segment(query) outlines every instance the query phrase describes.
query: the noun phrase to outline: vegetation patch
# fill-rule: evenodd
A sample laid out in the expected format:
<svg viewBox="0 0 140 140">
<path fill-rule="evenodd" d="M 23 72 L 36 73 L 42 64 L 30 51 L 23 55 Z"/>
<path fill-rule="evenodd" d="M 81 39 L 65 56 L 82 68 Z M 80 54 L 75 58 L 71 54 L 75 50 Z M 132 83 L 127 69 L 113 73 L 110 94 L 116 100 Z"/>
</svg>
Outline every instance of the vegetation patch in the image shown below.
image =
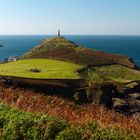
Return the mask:
<svg viewBox="0 0 140 140">
<path fill-rule="evenodd" d="M 66 60 L 79 64 L 88 65 L 96 65 L 113 63 L 117 63 L 122 64 L 129 67 L 133 68 L 135 67 L 134 63 L 125 56 L 117 55 L 112 54 L 101 51 L 99 51 L 77 45 L 76 43 L 70 41 L 63 37 L 56 37 L 54 38 L 44 39 L 40 44 L 29 51 L 22 56 L 20 57 L 25 59 L 28 58 L 46 58 L 50 57 L 50 58 Z"/>
<path fill-rule="evenodd" d="M 11 108 L 2 104 L 0 104 L 0 138 L 6 140 L 19 140 L 24 139 L 37 140 L 41 139 L 42 140 L 44 139 L 49 140 L 93 140 L 97 139 L 104 140 L 116 140 L 120 139 L 126 140 L 130 139 L 132 140 L 136 140 L 139 138 L 135 135 L 130 133 L 126 130 L 118 130 L 107 128 L 102 128 L 95 122 L 81 126 L 76 126 L 69 124 L 65 121 L 54 117 L 38 115 L 33 115 L 32 113 L 22 112 Z"/>
<path fill-rule="evenodd" d="M 121 65 L 117 64 L 115 65 L 105 66 L 93 67 L 88 70 L 87 75 L 85 71 L 83 74 L 85 74 L 87 76 L 89 81 L 94 82 L 101 83 L 99 82 L 110 81 L 114 81 L 124 83 L 134 81 L 140 80 L 140 71 L 134 70 L 136 69 L 131 69 Z"/>
<path fill-rule="evenodd" d="M 83 67 L 81 66 L 73 63 L 56 60 L 46 59 L 28 59 L 24 60 L 19 60 L 15 62 L 12 62 L 0 64 L 0 75 L 7 76 L 11 76 L 22 77 L 31 78 L 48 79 L 79 79 L 80 77 L 76 71 L 78 69 Z"/>
<path fill-rule="evenodd" d="M 27 90 L 14 89 L 8 88 L 9 89 L 0 87 L 0 102 L 3 103 L 7 104 L 8 106 L 15 107 L 19 109 L 24 111 L 31 112 L 34 114 L 38 114 L 38 113 L 46 115 L 49 115 L 60 118 L 60 119 L 67 120 L 68 123 L 75 126 L 84 125 L 84 126 L 94 121 L 98 122 L 98 124 L 104 128 L 110 128 L 109 130 L 112 128 L 116 128 L 119 130 L 124 129 L 128 129 L 130 134 L 130 132 L 131 132 L 139 136 L 140 136 L 140 126 L 139 124 L 140 120 L 139 116 L 134 116 L 128 117 L 121 114 L 113 111 L 114 110 L 108 110 L 104 107 L 94 105 L 90 104 L 77 105 L 73 102 L 69 100 L 66 100 L 62 98 L 55 96 L 51 96 L 45 95 L 38 93 L 35 94 L 34 92 Z"/>
</svg>

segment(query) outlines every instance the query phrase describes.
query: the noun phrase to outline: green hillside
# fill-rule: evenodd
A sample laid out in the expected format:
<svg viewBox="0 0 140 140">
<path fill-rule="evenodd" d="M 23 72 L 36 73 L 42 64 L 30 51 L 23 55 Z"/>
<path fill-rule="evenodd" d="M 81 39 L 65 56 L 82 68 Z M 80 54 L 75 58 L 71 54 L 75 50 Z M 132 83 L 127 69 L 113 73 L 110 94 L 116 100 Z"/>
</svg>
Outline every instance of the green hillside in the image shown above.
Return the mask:
<svg viewBox="0 0 140 140">
<path fill-rule="evenodd" d="M 42 40 L 40 44 L 32 49 L 32 50 L 26 53 L 22 56 L 20 57 L 23 58 L 30 58 L 34 57 L 32 58 L 36 57 L 38 58 L 41 57 L 47 57 L 47 53 L 51 51 L 61 49 L 59 50 L 64 49 L 72 50 L 75 49 L 77 47 L 78 47 L 75 43 L 68 40 L 63 37 L 56 37 L 54 38 L 49 38 Z M 54 56 L 57 54 L 53 54 Z"/>
<path fill-rule="evenodd" d="M 49 38 L 42 40 L 40 44 L 22 56 L 21 57 L 22 60 L 16 61 L 18 62 L 13 62 L 2 64 L 0 64 L 0 75 L 13 76 L 32 78 L 39 78 L 44 79 L 48 78 L 59 79 L 75 79 L 80 78 L 80 76 L 76 71 L 81 68 L 84 67 L 92 67 L 89 71 L 85 71 L 84 78 L 89 80 L 90 81 L 95 82 L 99 82 L 103 81 L 108 80 L 119 82 L 127 82 L 135 80 L 140 80 L 140 72 L 136 70 L 135 69 L 135 65 L 128 57 L 124 56 L 111 54 L 104 52 L 91 49 L 80 46 L 79 46 L 75 43 L 66 39 L 66 38 L 60 36 L 60 37 Z M 40 72 L 34 72 L 30 70 L 34 69 L 40 70 Z"/>
<path fill-rule="evenodd" d="M 97 67 L 93 67 L 88 70 L 88 73 L 87 71 L 83 72 L 84 76 L 85 74 L 87 78 L 89 81 L 95 82 L 93 83 L 99 82 L 110 81 L 114 81 L 123 83 L 128 82 L 139 80 L 140 80 L 140 71 L 139 71 L 125 67 L 121 65 L 115 64 L 117 65 L 101 66 Z"/>
<path fill-rule="evenodd" d="M 53 38 L 49 38 L 42 40 L 42 42 L 37 46 L 32 49 L 28 52 L 24 54 L 24 55 L 20 57 L 24 59 L 31 58 L 47 58 L 60 59 L 73 62 L 78 64 L 87 65 L 96 65 L 112 63 L 118 63 L 124 65 L 128 67 L 134 68 L 135 66 L 134 64 L 128 57 L 120 55 L 116 55 L 100 51 L 95 50 L 80 46 L 75 43 L 70 41 L 63 37 L 55 37 Z"/>
<path fill-rule="evenodd" d="M 19 60 L 15 62 L 5 63 L 0 64 L 0 75 L 11 76 L 23 77 L 30 78 L 38 78 L 45 79 L 49 78 L 56 79 L 77 79 L 81 77 L 76 73 L 77 68 L 78 69 L 83 67 L 81 66 L 73 63 L 56 60 L 44 59 L 28 59 L 26 60 Z M 41 71 L 39 72 L 34 72 L 36 69 Z"/>
</svg>

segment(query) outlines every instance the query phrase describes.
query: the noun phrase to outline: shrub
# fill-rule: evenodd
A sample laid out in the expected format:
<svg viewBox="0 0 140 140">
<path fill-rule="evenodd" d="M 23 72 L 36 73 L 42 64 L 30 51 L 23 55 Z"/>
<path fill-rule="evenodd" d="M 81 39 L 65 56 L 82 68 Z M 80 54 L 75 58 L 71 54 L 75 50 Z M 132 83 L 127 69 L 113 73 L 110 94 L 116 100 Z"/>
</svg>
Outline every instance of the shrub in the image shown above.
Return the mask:
<svg viewBox="0 0 140 140">
<path fill-rule="evenodd" d="M 105 128 L 107 129 L 100 129 L 97 131 L 92 135 L 90 140 L 122 140 L 121 136 L 116 132 L 117 131 L 112 130 Z"/>
<path fill-rule="evenodd" d="M 96 122 L 92 122 L 88 124 L 83 127 L 84 131 L 89 131 L 93 133 L 93 132 L 97 131 L 100 127 L 98 123 Z"/>
<path fill-rule="evenodd" d="M 121 130 L 117 131 L 113 129 L 105 128 L 103 129 L 102 128 L 98 129 L 95 133 L 94 132 L 90 139 L 91 140 L 137 140 L 137 137 L 136 136 L 132 134 L 127 132 L 128 131 Z"/>
<path fill-rule="evenodd" d="M 9 140 L 13 140 L 32 139 L 36 140 L 41 139 L 47 139 L 47 140 L 51 139 L 55 139 L 55 137 L 58 133 L 62 131 L 68 127 L 68 125 L 65 120 L 64 122 L 63 120 L 52 117 L 37 115 L 33 116 L 33 114 L 25 112 L 21 112 L 14 109 L 12 109 L 2 105 L 0 105 L 0 138 L 3 138 Z"/>
<path fill-rule="evenodd" d="M 72 127 L 71 127 L 69 128 L 68 128 L 61 132 L 59 134 L 56 138 L 56 140 L 81 140 L 82 138 L 82 131 L 80 129 Z"/>
<path fill-rule="evenodd" d="M 109 128 L 101 128 L 98 124 L 97 122 L 92 122 L 88 124 L 76 126 L 74 125 L 70 125 L 65 121 L 55 117 L 44 116 L 40 115 L 33 115 L 32 113 L 22 112 L 15 109 L 12 109 L 6 106 L 0 104 L 0 139 L 9 140 L 55 140 L 53 139 L 60 140 L 110 140 L 137 140 L 137 136 L 134 135 L 127 131 L 126 129 L 118 130 L 113 129 Z"/>
<path fill-rule="evenodd" d="M 68 125 L 65 121 L 61 121 L 56 119 L 57 120 L 53 120 L 49 122 L 45 130 L 44 137 L 45 139 L 50 140 L 55 139 L 56 135 L 60 132 L 67 128 L 68 126 Z"/>
<path fill-rule="evenodd" d="M 41 129 L 39 127 L 33 126 L 32 127 L 28 129 L 27 134 L 27 139 L 39 140 L 42 139 L 43 136 L 42 135 Z"/>
</svg>

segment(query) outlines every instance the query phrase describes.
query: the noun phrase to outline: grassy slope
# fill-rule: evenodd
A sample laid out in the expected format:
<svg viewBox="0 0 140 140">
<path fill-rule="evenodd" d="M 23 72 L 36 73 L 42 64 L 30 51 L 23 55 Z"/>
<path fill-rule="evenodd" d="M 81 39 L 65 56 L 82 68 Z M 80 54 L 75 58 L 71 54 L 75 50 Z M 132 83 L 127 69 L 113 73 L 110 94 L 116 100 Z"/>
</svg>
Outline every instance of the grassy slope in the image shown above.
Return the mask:
<svg viewBox="0 0 140 140">
<path fill-rule="evenodd" d="M 26 60 L 19 60 L 15 62 L 6 63 L 0 64 L 0 75 L 13 76 L 23 77 L 32 78 L 40 78 L 44 79 L 47 78 L 51 78 L 58 79 L 56 78 L 65 79 L 76 79 L 80 78 L 78 74 L 75 71 L 83 66 L 79 65 L 73 63 L 61 61 L 56 60 L 44 59 L 28 59 Z M 34 68 L 36 68 L 42 70 L 41 72 L 37 73 L 29 71 L 28 70 Z"/>
<path fill-rule="evenodd" d="M 45 58 L 52 57 L 56 59 L 58 58 L 59 59 L 68 60 L 75 63 L 86 65 L 102 64 L 115 63 L 119 63 L 125 65 L 129 67 L 134 68 L 134 64 L 126 57 L 125 56 L 115 55 L 100 51 L 98 51 L 84 47 L 82 47 L 70 41 L 63 37 L 56 37 L 54 38 L 46 39 L 44 40 L 37 46 L 30 51 L 20 57 L 23 58 Z"/>
<path fill-rule="evenodd" d="M 97 82 L 101 82 L 106 80 L 107 82 L 107 80 L 121 82 L 123 83 L 137 80 L 140 80 L 140 71 L 139 71 L 132 69 L 119 65 L 111 65 L 109 66 L 104 66 L 91 68 L 88 73 L 88 80 L 90 81 Z"/>
</svg>

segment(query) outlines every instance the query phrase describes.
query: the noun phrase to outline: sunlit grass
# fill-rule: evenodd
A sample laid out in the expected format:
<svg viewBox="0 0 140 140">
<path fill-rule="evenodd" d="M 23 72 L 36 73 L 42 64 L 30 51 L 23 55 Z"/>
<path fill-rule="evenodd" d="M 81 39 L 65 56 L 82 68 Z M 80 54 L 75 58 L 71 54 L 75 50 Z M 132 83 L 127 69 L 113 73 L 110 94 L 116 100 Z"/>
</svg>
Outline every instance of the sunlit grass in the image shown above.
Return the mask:
<svg viewBox="0 0 140 140">
<path fill-rule="evenodd" d="M 56 60 L 46 59 L 28 59 L 26 60 L 19 60 L 15 62 L 6 63 L 0 64 L 0 75 L 13 76 L 21 77 L 34 78 L 40 78 L 42 79 L 49 78 L 58 79 L 56 78 L 65 79 L 77 79 L 81 77 L 76 73 L 77 68 L 78 69 L 83 67 L 81 66 L 73 63 Z M 39 72 L 33 72 L 29 70 L 31 69 L 35 69 L 42 70 Z"/>
<path fill-rule="evenodd" d="M 123 83 L 128 82 L 139 80 L 140 80 L 140 71 L 139 71 L 125 67 L 126 66 L 122 66 L 118 64 L 118 65 L 103 66 L 99 67 L 94 67 L 90 69 L 88 73 L 88 77 L 89 81 L 98 82 L 104 82 L 106 80 L 107 82 L 107 80 L 119 82 Z"/>
</svg>

